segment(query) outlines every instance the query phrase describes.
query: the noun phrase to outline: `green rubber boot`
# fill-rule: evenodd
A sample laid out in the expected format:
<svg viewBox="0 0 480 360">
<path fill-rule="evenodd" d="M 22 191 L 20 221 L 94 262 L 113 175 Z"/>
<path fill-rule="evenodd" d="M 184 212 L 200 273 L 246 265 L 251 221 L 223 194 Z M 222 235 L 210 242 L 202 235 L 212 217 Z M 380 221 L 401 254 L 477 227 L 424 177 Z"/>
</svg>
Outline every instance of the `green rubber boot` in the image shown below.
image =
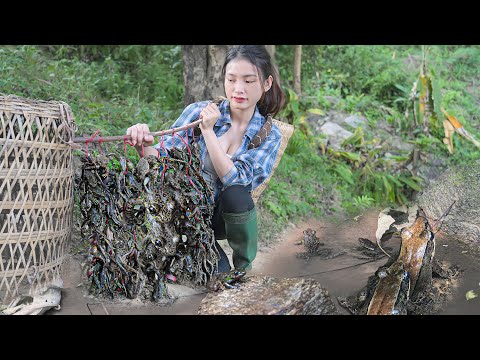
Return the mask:
<svg viewBox="0 0 480 360">
<path fill-rule="evenodd" d="M 255 207 L 252 210 L 242 213 L 237 214 L 233 213 L 223 213 L 223 218 L 225 222 L 225 227 L 228 243 L 233 250 L 232 257 L 234 268 L 239 269 L 250 270 L 252 267 L 252 263 L 256 256 L 257 250 L 258 235 L 257 222 L 257 215 Z"/>
</svg>

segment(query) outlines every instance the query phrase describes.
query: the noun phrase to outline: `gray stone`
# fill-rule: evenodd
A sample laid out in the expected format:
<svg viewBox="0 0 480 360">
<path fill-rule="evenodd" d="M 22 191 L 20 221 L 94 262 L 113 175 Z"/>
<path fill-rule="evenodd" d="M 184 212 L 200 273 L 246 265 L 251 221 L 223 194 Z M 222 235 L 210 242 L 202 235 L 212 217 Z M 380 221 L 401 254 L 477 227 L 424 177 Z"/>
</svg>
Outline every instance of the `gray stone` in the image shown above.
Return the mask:
<svg viewBox="0 0 480 360">
<path fill-rule="evenodd" d="M 317 281 L 310 279 L 285 278 L 281 279 L 265 276 L 251 275 L 236 289 L 227 289 L 222 291 L 209 293 L 202 301 L 199 307 L 198 314 L 203 315 L 335 315 L 339 314 L 327 290 L 322 287 Z"/>
<path fill-rule="evenodd" d="M 345 129 L 339 125 L 331 122 L 327 122 L 320 128 L 320 132 L 328 137 L 329 141 L 331 147 L 336 150 L 340 150 L 342 142 L 349 137 L 353 135 L 353 133 Z"/>
<path fill-rule="evenodd" d="M 368 122 L 366 118 L 361 116 L 355 115 L 351 115 L 353 116 L 348 116 L 348 117 L 344 119 L 344 123 L 351 127 L 355 129 L 359 127 L 365 128 L 368 124 Z"/>
<path fill-rule="evenodd" d="M 321 126 L 327 121 L 327 117 L 316 114 L 311 114 L 306 118 L 306 122 L 313 128 L 311 129 L 318 133 Z"/>
<path fill-rule="evenodd" d="M 349 117 L 351 115 L 343 112 L 343 111 L 332 110 L 327 113 L 327 118 L 326 116 L 325 121 L 332 122 L 337 124 L 341 126 L 345 125 L 345 119 Z"/>
</svg>

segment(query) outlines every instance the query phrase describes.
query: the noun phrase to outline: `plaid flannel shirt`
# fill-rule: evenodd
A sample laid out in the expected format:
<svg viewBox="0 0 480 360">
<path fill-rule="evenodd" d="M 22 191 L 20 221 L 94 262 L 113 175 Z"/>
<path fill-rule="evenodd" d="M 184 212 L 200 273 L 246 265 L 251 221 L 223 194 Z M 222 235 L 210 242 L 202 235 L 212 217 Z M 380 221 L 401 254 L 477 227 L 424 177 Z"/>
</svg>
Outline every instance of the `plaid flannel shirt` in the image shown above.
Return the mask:
<svg viewBox="0 0 480 360">
<path fill-rule="evenodd" d="M 266 119 L 260 113 L 257 106 L 254 113 L 247 128 L 241 145 L 231 159 L 234 165 L 230 171 L 224 176 L 217 179 L 216 186 L 213 190 L 215 202 L 223 190 L 232 185 L 239 185 L 246 186 L 251 192 L 268 178 L 272 172 L 281 142 L 281 133 L 278 127 L 274 124 L 271 132 L 258 148 L 248 150 L 248 145 L 257 132 L 261 129 Z M 191 104 L 187 106 L 179 117 L 171 127 L 172 128 L 183 126 L 196 120 L 202 109 L 208 104 L 208 100 Z M 219 108 L 221 115 L 214 126 L 213 130 L 218 138 L 227 132 L 231 126 L 231 122 L 229 106 L 229 101 L 225 100 L 220 104 Z M 178 136 L 165 135 L 163 141 L 163 146 L 168 149 L 173 147 L 182 148 L 186 146 Z M 206 142 L 201 134 L 196 140 L 199 146 L 202 165 L 202 175 L 204 172 L 203 165 L 207 151 Z M 183 131 L 179 134 L 185 138 L 187 130 L 189 139 L 193 138 L 193 128 Z M 160 142 L 152 147 L 160 151 Z"/>
</svg>

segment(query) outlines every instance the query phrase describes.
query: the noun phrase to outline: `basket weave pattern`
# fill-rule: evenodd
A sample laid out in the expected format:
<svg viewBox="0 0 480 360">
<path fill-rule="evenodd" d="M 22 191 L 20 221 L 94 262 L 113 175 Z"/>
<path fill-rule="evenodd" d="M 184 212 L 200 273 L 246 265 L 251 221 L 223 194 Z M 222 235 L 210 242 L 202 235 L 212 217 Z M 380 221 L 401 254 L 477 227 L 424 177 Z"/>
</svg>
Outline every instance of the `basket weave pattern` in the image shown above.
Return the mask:
<svg viewBox="0 0 480 360">
<path fill-rule="evenodd" d="M 64 102 L 31 100 L 10 95 L 0 97 L 0 287 L 0 303 L 6 303 L 16 296 L 35 292 L 38 286 L 48 284 L 61 276 L 61 266 L 71 232 L 73 212 L 73 192 L 74 178 L 71 147 L 67 143 L 73 136 L 73 117 L 70 107 Z"/>
</svg>

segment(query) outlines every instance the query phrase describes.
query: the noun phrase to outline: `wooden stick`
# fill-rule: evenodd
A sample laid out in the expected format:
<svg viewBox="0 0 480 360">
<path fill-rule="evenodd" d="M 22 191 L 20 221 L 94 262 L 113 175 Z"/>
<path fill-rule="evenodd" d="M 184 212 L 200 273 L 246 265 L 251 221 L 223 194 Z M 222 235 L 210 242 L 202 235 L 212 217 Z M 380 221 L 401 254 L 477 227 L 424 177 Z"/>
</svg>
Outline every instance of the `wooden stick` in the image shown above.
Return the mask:
<svg viewBox="0 0 480 360">
<path fill-rule="evenodd" d="M 92 139 L 83 137 L 75 137 L 73 140 L 74 143 L 80 143 L 107 142 L 131 140 L 131 135 L 122 135 L 120 136 L 111 136 L 103 137 L 97 136 Z M 199 119 L 189 124 L 179 127 L 171 129 L 163 130 L 163 131 L 148 133 L 155 137 L 170 134 L 175 132 L 179 132 L 193 127 L 201 123 L 204 119 Z"/>
<path fill-rule="evenodd" d="M 453 206 L 456 202 L 458 200 L 455 200 L 447 209 L 440 217 L 431 227 L 432 231 L 434 231 L 437 225 L 440 221 L 441 220 L 447 216 Z M 439 227 L 436 232 L 435 233 L 439 231 Z M 443 225 L 443 222 L 442 223 Z"/>
</svg>

